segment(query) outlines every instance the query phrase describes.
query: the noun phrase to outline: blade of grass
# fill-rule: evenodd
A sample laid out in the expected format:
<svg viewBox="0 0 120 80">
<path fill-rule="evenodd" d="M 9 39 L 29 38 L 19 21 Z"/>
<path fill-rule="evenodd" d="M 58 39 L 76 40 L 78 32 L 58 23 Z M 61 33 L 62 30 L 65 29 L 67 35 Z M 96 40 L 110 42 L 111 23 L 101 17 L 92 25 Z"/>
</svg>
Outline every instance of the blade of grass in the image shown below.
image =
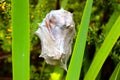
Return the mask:
<svg viewBox="0 0 120 80">
<path fill-rule="evenodd" d="M 70 63 L 66 78 L 66 80 L 79 80 L 80 73 L 81 69 L 82 63 L 84 52 L 85 47 L 86 43 L 87 33 L 90 20 L 91 9 L 92 7 L 93 0 L 87 0 L 83 15 L 81 23 L 79 26 L 79 30 L 76 41 L 74 49 Z"/>
<path fill-rule="evenodd" d="M 115 23 L 112 27 L 109 33 L 105 39 L 101 47 L 98 52 L 97 51 L 95 58 L 94 56 L 94 60 L 93 60 L 91 65 L 84 79 L 85 80 L 92 80 L 90 79 L 95 80 L 96 77 L 102 66 L 104 62 L 108 56 L 112 48 L 119 37 L 120 35 L 120 16 L 119 16 Z"/>
<path fill-rule="evenodd" d="M 67 4 L 68 0 L 62 0 L 61 4 L 61 8 L 64 8 L 64 10 Z"/>
<path fill-rule="evenodd" d="M 30 45 L 29 25 L 29 0 L 12 0 L 12 31 L 13 29 L 12 36 L 12 57 L 13 65 L 12 63 L 13 67 L 13 80 L 30 80 L 29 71 L 30 73 L 29 69 L 30 65 L 29 65 Z"/>
<path fill-rule="evenodd" d="M 120 69 L 119 72 L 116 80 L 120 80 Z"/>
<path fill-rule="evenodd" d="M 119 62 L 116 67 L 110 78 L 110 80 L 120 80 L 116 78 L 119 76 L 120 70 L 120 62 Z"/>
<path fill-rule="evenodd" d="M 105 37 L 107 35 L 113 25 L 114 25 L 115 21 L 118 17 L 120 13 L 119 11 L 115 10 L 111 16 L 108 23 L 105 25 L 105 27 L 104 32 L 103 30 Z"/>
</svg>

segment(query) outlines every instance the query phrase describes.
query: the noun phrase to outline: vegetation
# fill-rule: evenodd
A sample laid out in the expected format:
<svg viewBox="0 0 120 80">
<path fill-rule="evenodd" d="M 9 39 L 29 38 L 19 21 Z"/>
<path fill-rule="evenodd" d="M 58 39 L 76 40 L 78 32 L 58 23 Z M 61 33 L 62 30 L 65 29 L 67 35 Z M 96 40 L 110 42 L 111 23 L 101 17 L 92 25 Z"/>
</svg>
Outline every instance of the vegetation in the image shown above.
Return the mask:
<svg viewBox="0 0 120 80">
<path fill-rule="evenodd" d="M 120 37 L 119 39 L 120 33 L 120 1 L 118 0 L 93 0 L 93 4 L 91 0 L 60 0 L 31 0 L 29 1 L 30 19 L 30 79 L 33 80 L 68 80 L 72 79 L 77 80 L 89 80 L 90 79 L 95 80 L 93 79 L 100 80 L 118 80 L 120 79 L 119 75 L 120 75 Z M 40 23 L 47 13 L 51 10 L 56 9 L 60 9 L 58 8 L 63 7 L 67 10 L 73 13 L 74 20 L 76 24 L 76 29 L 77 33 L 74 39 L 73 50 L 73 56 L 72 54 L 70 61 L 69 59 L 68 65 L 70 64 L 69 68 L 67 72 L 62 69 L 61 68 L 49 65 L 44 62 L 43 58 L 39 58 L 40 51 L 40 42 L 38 38 L 34 33 L 38 27 L 38 23 Z M 11 8 L 11 0 L 0 0 L 0 66 L 0 80 L 5 80 L 5 78 L 8 80 L 12 78 L 12 47 L 12 40 L 13 40 L 12 36 L 13 28 L 12 30 Z M 76 73 L 75 77 L 71 75 Z M 75 65 L 78 64 L 78 66 Z"/>
</svg>

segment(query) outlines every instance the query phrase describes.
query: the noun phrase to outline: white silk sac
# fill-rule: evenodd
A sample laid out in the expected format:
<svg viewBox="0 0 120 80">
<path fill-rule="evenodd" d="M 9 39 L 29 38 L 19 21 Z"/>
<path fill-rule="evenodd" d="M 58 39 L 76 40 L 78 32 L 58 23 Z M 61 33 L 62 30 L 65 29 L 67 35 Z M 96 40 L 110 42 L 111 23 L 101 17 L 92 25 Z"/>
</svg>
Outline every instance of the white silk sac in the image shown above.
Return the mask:
<svg viewBox="0 0 120 80">
<path fill-rule="evenodd" d="M 72 17 L 72 13 L 69 12 L 63 9 L 59 9 L 61 10 L 54 10 L 50 11 L 50 14 L 49 12 L 40 24 L 39 22 L 39 27 L 37 31 L 35 32 L 38 37 L 39 37 L 41 41 L 42 51 L 40 57 L 43 57 L 45 59 L 46 63 L 53 65 L 58 65 L 66 70 L 67 70 L 67 62 L 71 54 L 72 43 L 73 41 L 73 37 L 75 33 L 75 24 Z"/>
</svg>

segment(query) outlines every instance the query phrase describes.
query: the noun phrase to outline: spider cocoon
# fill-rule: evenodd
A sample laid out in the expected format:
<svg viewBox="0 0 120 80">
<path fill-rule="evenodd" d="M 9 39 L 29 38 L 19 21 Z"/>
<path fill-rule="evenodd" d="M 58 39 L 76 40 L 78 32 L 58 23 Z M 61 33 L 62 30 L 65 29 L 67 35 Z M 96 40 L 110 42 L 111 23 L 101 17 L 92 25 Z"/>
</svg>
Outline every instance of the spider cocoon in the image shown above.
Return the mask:
<svg viewBox="0 0 120 80">
<path fill-rule="evenodd" d="M 39 37 L 41 41 L 42 51 L 40 57 L 43 57 L 45 59 L 46 63 L 53 65 L 58 65 L 66 70 L 67 70 L 67 62 L 71 54 L 72 43 L 73 41 L 73 37 L 75 33 L 75 25 L 72 17 L 72 13 L 69 12 L 63 9 L 59 9 L 61 10 L 53 10 L 49 13 L 46 16 L 40 24 L 39 22 L 39 27 L 37 31 L 35 32 L 38 37 Z"/>
</svg>

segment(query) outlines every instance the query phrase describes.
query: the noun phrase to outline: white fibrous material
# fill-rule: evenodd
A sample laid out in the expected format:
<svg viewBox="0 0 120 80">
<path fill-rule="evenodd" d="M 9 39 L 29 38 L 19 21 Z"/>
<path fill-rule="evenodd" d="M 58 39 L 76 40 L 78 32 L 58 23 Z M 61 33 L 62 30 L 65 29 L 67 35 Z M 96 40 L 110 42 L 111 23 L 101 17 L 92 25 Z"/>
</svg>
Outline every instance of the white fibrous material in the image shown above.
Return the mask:
<svg viewBox="0 0 120 80">
<path fill-rule="evenodd" d="M 75 33 L 75 25 L 72 17 L 72 13 L 69 12 L 63 9 L 59 9 L 61 10 L 53 10 L 49 13 L 46 16 L 40 24 L 39 22 L 39 27 L 37 31 L 35 32 L 40 39 L 41 41 L 42 51 L 40 57 L 43 57 L 48 64 L 54 65 L 58 65 L 65 69 L 66 71 L 67 69 L 67 62 L 71 54 L 72 43 L 73 41 L 73 37 Z"/>
</svg>

